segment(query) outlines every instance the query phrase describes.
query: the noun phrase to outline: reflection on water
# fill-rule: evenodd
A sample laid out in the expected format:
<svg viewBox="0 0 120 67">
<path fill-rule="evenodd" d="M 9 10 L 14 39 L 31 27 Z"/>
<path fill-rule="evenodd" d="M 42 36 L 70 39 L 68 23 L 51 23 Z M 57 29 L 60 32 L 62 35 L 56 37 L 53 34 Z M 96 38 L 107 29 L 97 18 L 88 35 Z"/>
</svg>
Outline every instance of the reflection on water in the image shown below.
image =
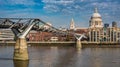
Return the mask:
<svg viewBox="0 0 120 67">
<path fill-rule="evenodd" d="M 21 61 L 13 60 L 14 64 L 14 67 L 28 67 L 29 61 Z"/>
<path fill-rule="evenodd" d="M 29 55 L 30 60 L 28 61 L 19 61 L 11 60 L 13 59 L 13 55 L 14 49 L 12 46 L 5 46 L 7 47 L 2 46 L 1 48 L 0 46 L 0 67 L 120 67 L 120 48 L 87 48 L 77 49 L 73 47 L 59 47 L 51 46 L 53 47 L 48 46 L 44 47 L 38 46 L 30 46 L 28 47 Z"/>
</svg>

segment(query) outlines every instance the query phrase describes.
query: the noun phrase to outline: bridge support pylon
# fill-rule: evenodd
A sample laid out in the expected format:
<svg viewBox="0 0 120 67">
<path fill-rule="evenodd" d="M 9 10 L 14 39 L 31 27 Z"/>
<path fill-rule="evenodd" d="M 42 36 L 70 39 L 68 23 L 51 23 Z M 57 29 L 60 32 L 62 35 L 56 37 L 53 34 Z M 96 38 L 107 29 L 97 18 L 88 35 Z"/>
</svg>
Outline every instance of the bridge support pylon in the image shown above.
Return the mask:
<svg viewBox="0 0 120 67">
<path fill-rule="evenodd" d="M 82 47 L 81 40 L 84 36 L 85 39 L 87 37 L 82 34 L 76 34 L 74 35 L 77 40 L 76 44 L 76 48 L 79 49 L 83 48 Z"/>
<path fill-rule="evenodd" d="M 14 55 L 13 59 L 16 60 L 29 60 L 28 54 L 27 43 L 25 38 L 18 38 L 16 41 L 15 47 L 14 50 Z"/>
<path fill-rule="evenodd" d="M 80 40 L 77 40 L 76 44 L 76 48 L 82 48 L 82 45 Z"/>
</svg>

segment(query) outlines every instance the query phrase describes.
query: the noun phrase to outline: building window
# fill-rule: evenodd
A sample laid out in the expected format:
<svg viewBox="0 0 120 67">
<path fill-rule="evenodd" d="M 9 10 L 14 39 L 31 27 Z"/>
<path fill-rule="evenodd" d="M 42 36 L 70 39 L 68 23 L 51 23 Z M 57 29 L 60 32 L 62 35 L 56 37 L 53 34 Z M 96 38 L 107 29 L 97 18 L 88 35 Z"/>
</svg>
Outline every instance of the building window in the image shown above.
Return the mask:
<svg viewBox="0 0 120 67">
<path fill-rule="evenodd" d="M 95 25 L 98 25 L 98 23 L 99 22 L 95 21 Z"/>
</svg>

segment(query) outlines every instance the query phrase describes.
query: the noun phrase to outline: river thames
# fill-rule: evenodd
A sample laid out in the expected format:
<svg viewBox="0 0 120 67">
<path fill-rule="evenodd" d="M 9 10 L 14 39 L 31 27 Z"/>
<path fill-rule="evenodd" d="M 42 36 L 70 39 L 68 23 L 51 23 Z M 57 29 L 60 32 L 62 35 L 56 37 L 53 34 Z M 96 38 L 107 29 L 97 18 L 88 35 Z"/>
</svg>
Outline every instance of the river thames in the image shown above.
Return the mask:
<svg viewBox="0 0 120 67">
<path fill-rule="evenodd" d="M 28 61 L 13 61 L 13 57 L 14 47 L 12 46 L 0 46 L 0 67 L 120 67 L 120 48 L 85 48 L 78 50 L 74 47 L 69 46 L 67 47 L 48 46 L 30 46 L 28 47 L 29 55 L 30 60 Z"/>
</svg>

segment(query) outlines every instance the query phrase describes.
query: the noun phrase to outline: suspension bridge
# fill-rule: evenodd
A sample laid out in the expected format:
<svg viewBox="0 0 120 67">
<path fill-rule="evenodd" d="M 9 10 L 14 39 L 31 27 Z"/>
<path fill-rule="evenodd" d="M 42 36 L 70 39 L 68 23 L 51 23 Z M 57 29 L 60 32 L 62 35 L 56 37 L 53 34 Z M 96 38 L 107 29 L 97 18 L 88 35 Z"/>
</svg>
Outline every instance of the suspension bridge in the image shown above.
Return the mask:
<svg viewBox="0 0 120 67">
<path fill-rule="evenodd" d="M 15 36 L 16 44 L 15 43 L 14 54 L 14 60 L 29 60 L 28 52 L 27 47 L 26 37 L 28 33 L 29 33 L 31 29 L 39 31 L 44 31 L 54 33 L 58 35 L 66 35 L 70 34 L 74 35 L 77 40 L 76 42 L 76 46 L 77 48 L 81 48 L 82 47 L 81 44 L 81 40 L 84 36 L 85 38 L 84 34 L 78 34 L 73 32 L 63 31 L 56 28 L 48 24 L 40 19 L 36 18 L 0 18 L 0 26 L 1 24 L 0 28 L 1 27 L 5 26 L 4 27 L 12 30 Z M 46 25 L 50 28 L 45 28 L 42 26 Z M 10 24 L 3 25 L 6 23 L 9 22 Z"/>
</svg>

